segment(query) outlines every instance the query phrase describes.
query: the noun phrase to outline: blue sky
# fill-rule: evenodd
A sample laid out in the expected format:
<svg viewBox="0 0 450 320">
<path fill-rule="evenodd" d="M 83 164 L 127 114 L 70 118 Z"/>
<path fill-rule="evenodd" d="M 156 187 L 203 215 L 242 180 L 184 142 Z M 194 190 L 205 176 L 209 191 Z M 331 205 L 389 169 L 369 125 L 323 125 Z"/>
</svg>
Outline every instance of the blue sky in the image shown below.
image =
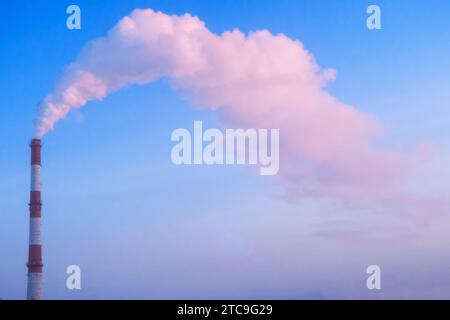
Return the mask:
<svg viewBox="0 0 450 320">
<path fill-rule="evenodd" d="M 366 215 L 350 210 L 337 210 L 325 200 L 305 199 L 294 203 L 283 201 L 283 189 L 275 178 L 256 175 L 253 171 L 239 167 L 174 167 L 170 160 L 170 133 L 177 128 L 191 128 L 194 120 L 202 120 L 210 127 L 220 127 L 214 112 L 194 110 L 162 80 L 155 83 L 127 88 L 70 114 L 43 141 L 43 192 L 45 296 L 50 299 L 107 298 L 311 298 L 450 297 L 450 279 L 436 277 L 450 265 L 445 249 L 449 241 L 442 226 L 419 229 L 415 220 L 396 223 L 403 218 Z M 61 69 L 73 60 L 86 42 L 107 32 L 121 18 L 136 8 L 150 7 L 171 14 L 189 13 L 200 17 L 211 31 L 218 33 L 236 28 L 246 32 L 262 29 L 300 39 L 322 67 L 337 69 L 337 80 L 327 88 L 337 98 L 375 116 L 388 128 L 391 143 L 412 144 L 419 140 L 431 141 L 450 149 L 450 41 L 450 3 L 446 1 L 233 1 L 80 1 L 75 2 L 82 9 L 82 31 L 68 31 L 65 26 L 67 1 L 17 1 L 0 4 L 0 94 L 0 147 L 0 242 L 0 297 L 18 299 L 25 297 L 28 227 L 29 150 L 37 104 L 50 92 Z M 365 268 L 370 264 L 380 264 L 386 271 L 386 285 L 380 293 L 365 289 Z M 77 292 L 65 290 L 65 268 L 71 264 L 81 265 L 83 290 Z M 367 6 L 373 2 L 382 8 L 382 31 L 370 31 L 365 27 Z"/>
</svg>

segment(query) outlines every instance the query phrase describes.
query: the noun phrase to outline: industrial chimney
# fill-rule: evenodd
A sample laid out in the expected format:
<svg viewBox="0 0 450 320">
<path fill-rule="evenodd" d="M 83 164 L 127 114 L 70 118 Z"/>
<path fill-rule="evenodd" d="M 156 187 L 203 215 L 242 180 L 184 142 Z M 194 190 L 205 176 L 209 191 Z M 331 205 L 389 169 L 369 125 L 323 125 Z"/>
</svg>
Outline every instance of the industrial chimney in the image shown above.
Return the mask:
<svg viewBox="0 0 450 320">
<path fill-rule="evenodd" d="M 42 261 L 41 225 L 41 152 L 41 141 L 38 139 L 33 139 L 30 144 L 31 150 L 31 185 L 29 209 L 30 213 L 29 238 L 29 253 L 27 266 L 28 268 L 28 274 L 27 297 L 28 300 L 38 300 L 42 299 L 42 270 L 43 266 Z"/>
</svg>

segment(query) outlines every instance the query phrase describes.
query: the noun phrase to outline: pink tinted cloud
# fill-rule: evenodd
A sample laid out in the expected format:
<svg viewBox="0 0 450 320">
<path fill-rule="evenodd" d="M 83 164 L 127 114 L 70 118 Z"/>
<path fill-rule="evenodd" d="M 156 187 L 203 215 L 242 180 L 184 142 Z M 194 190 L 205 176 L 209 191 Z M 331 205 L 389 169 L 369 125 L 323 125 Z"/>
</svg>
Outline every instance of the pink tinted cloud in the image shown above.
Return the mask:
<svg viewBox="0 0 450 320">
<path fill-rule="evenodd" d="M 133 11 L 130 16 L 125 17 L 103 38 L 94 39 L 82 51 L 76 61 L 63 72 L 54 92 L 46 97 L 37 120 L 37 136 L 41 137 L 72 109 L 82 107 L 90 100 L 103 98 L 110 93 L 132 84 L 144 84 L 164 77 L 170 79 L 174 88 L 190 101 L 194 107 L 218 110 L 225 125 L 235 127 L 280 128 L 281 158 L 280 174 L 291 190 L 299 194 L 320 195 L 329 195 L 341 197 L 364 197 L 371 195 L 379 199 L 387 198 L 386 194 L 414 165 L 409 156 L 397 154 L 377 146 L 378 140 L 384 131 L 381 125 L 371 116 L 341 102 L 326 91 L 326 84 L 336 78 L 336 72 L 330 69 L 322 70 L 300 41 L 291 39 L 282 34 L 274 35 L 264 29 L 246 35 L 238 30 L 227 31 L 219 35 L 210 32 L 202 21 L 188 14 L 181 16 L 169 15 L 148 9 Z"/>
</svg>

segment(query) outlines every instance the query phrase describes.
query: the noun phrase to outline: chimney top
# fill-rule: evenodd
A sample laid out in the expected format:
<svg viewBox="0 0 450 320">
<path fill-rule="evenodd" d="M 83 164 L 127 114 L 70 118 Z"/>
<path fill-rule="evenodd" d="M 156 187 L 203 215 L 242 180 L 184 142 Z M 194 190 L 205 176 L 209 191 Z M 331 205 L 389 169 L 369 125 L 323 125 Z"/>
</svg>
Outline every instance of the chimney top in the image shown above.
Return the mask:
<svg viewBox="0 0 450 320">
<path fill-rule="evenodd" d="M 30 145 L 30 147 L 37 146 L 41 146 L 41 140 L 39 139 L 32 139 Z"/>
</svg>

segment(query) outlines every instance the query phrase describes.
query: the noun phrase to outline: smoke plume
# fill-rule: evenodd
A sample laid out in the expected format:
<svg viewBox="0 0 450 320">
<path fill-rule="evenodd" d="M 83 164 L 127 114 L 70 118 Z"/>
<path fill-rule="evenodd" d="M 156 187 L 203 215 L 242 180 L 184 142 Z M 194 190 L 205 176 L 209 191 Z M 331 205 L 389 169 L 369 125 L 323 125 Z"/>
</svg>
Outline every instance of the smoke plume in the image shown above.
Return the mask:
<svg viewBox="0 0 450 320">
<path fill-rule="evenodd" d="M 324 89 L 328 82 L 334 80 L 336 73 L 333 69 L 321 69 L 300 41 L 291 39 L 282 34 L 274 35 L 264 29 L 246 35 L 236 29 L 218 35 L 209 31 L 201 20 L 188 14 L 182 16 L 168 15 L 148 9 L 133 11 L 130 15 L 122 18 L 106 37 L 95 39 L 85 46 L 76 60 L 65 69 L 56 85 L 55 90 L 44 99 L 36 124 L 36 137 L 40 138 L 50 130 L 73 109 L 82 107 L 91 100 L 101 100 L 111 93 L 133 84 L 144 84 L 162 78 L 168 78 L 174 89 L 186 97 L 194 107 L 217 110 L 223 122 L 237 127 L 270 128 L 280 128 L 281 157 L 280 172 L 293 194 L 330 194 L 343 196 L 351 195 L 377 194 L 389 187 L 393 187 L 415 161 L 376 146 L 378 138 L 383 134 L 383 128 L 373 117 L 339 101 Z M 378 198 L 387 198 L 384 193 Z"/>
</svg>

